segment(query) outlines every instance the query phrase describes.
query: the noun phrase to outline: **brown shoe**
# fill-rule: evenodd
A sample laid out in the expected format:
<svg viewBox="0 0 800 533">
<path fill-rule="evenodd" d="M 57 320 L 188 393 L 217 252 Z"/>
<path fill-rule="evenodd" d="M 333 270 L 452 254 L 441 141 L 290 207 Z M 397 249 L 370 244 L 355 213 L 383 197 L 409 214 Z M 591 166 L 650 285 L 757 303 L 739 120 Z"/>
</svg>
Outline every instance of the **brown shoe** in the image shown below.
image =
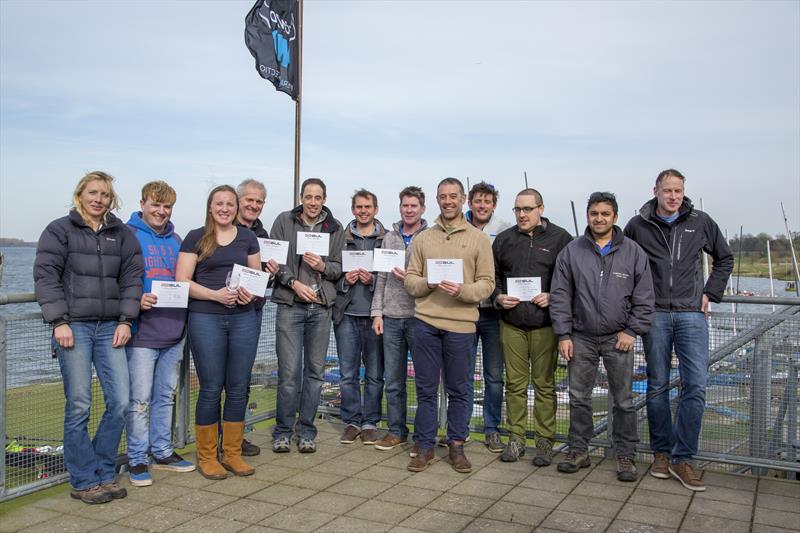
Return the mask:
<svg viewBox="0 0 800 533">
<path fill-rule="evenodd" d="M 390 450 L 406 442 L 407 438 L 402 438 L 398 436 L 391 433 L 387 433 L 384 437 L 375 443 L 375 448 L 379 450 Z"/>
<path fill-rule="evenodd" d="M 420 448 L 414 458 L 412 458 L 407 467 L 408 470 L 414 472 L 420 472 L 425 470 L 428 466 L 434 462 L 435 458 L 433 449 L 424 449 Z"/>
<path fill-rule="evenodd" d="M 113 499 L 111 494 L 102 489 L 100 485 L 95 486 L 85 490 L 71 489 L 70 496 L 75 499 L 78 499 L 87 504 L 100 504 L 109 502 Z"/>
<path fill-rule="evenodd" d="M 378 434 L 377 430 L 373 429 L 366 429 L 361 432 L 361 440 L 364 445 L 373 445 L 377 442 L 378 438 Z"/>
<path fill-rule="evenodd" d="M 669 479 L 670 475 L 669 470 L 669 455 L 663 452 L 654 452 L 654 460 L 650 469 L 650 474 L 654 477 L 660 479 Z"/>
<path fill-rule="evenodd" d="M 100 485 L 101 489 L 111 495 L 112 499 L 121 499 L 127 497 L 127 490 L 119 485 L 116 481 L 113 481 L 108 483 L 104 483 Z"/>
<path fill-rule="evenodd" d="M 409 458 L 414 458 L 418 456 L 419 452 L 419 446 L 417 442 L 414 442 L 411 449 L 409 453 Z"/>
<path fill-rule="evenodd" d="M 252 466 L 244 461 L 241 454 L 244 431 L 244 421 L 238 422 L 232 422 L 222 421 L 223 428 L 222 447 L 223 453 L 222 466 L 227 470 L 238 476 L 248 476 L 253 474 L 255 470 Z"/>
<path fill-rule="evenodd" d="M 691 465 L 687 461 L 675 464 L 671 464 L 668 468 L 673 477 L 679 480 L 684 487 L 693 491 L 705 491 L 706 487 Z"/>
<path fill-rule="evenodd" d="M 219 432 L 218 423 L 206 425 L 196 425 L 195 428 L 197 459 L 197 469 L 205 478 L 215 480 L 225 479 L 228 474 L 218 460 L 217 456 Z"/>
<path fill-rule="evenodd" d="M 449 461 L 452 465 L 455 471 L 461 473 L 471 473 L 471 464 L 464 454 L 464 441 L 451 441 L 449 444 Z"/>
<path fill-rule="evenodd" d="M 340 443 L 346 444 L 350 444 L 356 441 L 361 432 L 360 428 L 352 425 L 348 425 L 344 430 L 340 438 Z"/>
</svg>

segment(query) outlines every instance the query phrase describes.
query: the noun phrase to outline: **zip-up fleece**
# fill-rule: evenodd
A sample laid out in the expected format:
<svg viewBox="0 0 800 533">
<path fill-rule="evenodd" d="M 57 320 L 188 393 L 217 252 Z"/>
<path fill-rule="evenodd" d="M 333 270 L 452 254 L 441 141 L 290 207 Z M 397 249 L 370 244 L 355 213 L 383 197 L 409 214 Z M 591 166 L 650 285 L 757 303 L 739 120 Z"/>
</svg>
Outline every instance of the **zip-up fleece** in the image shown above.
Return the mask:
<svg viewBox="0 0 800 533">
<path fill-rule="evenodd" d="M 495 265 L 495 288 L 493 299 L 502 294 L 507 294 L 507 277 L 541 277 L 541 292 L 549 293 L 551 289 L 551 281 L 557 257 L 561 250 L 573 240 L 571 234 L 542 216 L 542 223 L 533 229 L 531 234 L 522 231 L 516 225 L 500 233 L 495 239 L 492 247 Z M 529 302 L 521 302 L 513 308 L 507 310 L 497 305 L 502 320 L 520 329 L 529 330 L 550 326 L 551 322 L 549 310 Z"/>
<path fill-rule="evenodd" d="M 139 243 L 126 225 L 111 213 L 107 213 L 104 225 L 96 232 L 84 222 L 80 215 L 73 208 L 67 216 L 55 220 L 47 226 L 39 238 L 34 266 L 35 293 L 45 321 L 55 326 L 73 321 L 114 320 L 129 322 L 138 317 L 142 287 L 143 263 Z"/>
<path fill-rule="evenodd" d="M 560 340 L 568 340 L 574 333 L 586 336 L 606 336 L 622 331 L 632 336 L 643 335 L 648 332 L 654 316 L 653 287 L 647 256 L 642 248 L 633 241 L 625 237 L 619 227 L 614 225 L 610 251 L 603 257 L 598 251 L 589 228 L 585 231 L 584 236 L 573 241 L 564 248 L 557 258 L 550 295 L 550 311 L 554 332 Z"/>
<path fill-rule="evenodd" d="M 653 198 L 642 206 L 639 214 L 630 220 L 625 228 L 625 235 L 638 243 L 648 253 L 655 291 L 655 306 L 658 311 L 698 312 L 702 309 L 702 294 L 706 293 L 712 302 L 720 302 L 734 263 L 733 255 L 720 229 L 707 213 L 695 209 L 689 199 L 685 197 L 677 219 L 671 225 L 656 217 L 657 199 Z M 714 263 L 708 279 L 704 284 L 700 250 L 710 254 Z"/>
<path fill-rule="evenodd" d="M 472 333 L 476 331 L 475 322 L 480 318 L 477 305 L 480 300 L 489 296 L 494 288 L 494 265 L 490 243 L 483 233 L 469 224 L 462 214 L 447 231 L 444 227 L 440 217 L 436 219 L 434 225 L 417 236 L 411 244 L 411 255 L 405 279 L 405 287 L 410 294 L 415 297 L 415 317 L 439 329 L 457 333 Z M 426 259 L 442 259 L 463 259 L 463 282 L 459 296 L 454 298 L 436 289 L 428 288 Z"/>
<path fill-rule="evenodd" d="M 377 277 L 374 272 L 372 283 L 368 286 L 358 281 L 353 285 L 348 285 L 343 276 L 337 283 L 337 294 L 332 315 L 333 323 L 338 325 L 345 314 L 352 314 L 358 316 L 369 316 Z M 345 229 L 345 245 L 344 250 L 353 251 L 365 251 L 381 248 L 386 231 L 383 226 L 378 220 L 374 220 L 374 232 L 370 235 L 362 236 L 357 232 L 355 220 L 352 220 Z M 351 305 L 359 309 L 363 309 L 365 313 L 354 313 Z"/>
<path fill-rule="evenodd" d="M 127 223 L 139 242 L 142 251 L 144 264 L 143 293 L 151 293 L 153 280 L 166 281 L 174 281 L 181 240 L 174 232 L 174 225 L 169 221 L 163 233 L 159 234 L 142 219 L 141 212 L 134 212 Z M 178 343 L 183 336 L 188 309 L 174 308 L 152 308 L 141 313 L 133 328 L 133 335 L 127 346 L 157 349 L 166 348 Z"/>
<path fill-rule="evenodd" d="M 392 273 L 380 272 L 377 277 L 371 308 L 371 317 L 386 317 L 398 319 L 414 317 L 414 299 L 406 290 L 403 282 L 399 281 Z M 383 249 L 405 250 L 405 268 L 407 269 L 411 255 L 410 250 L 411 246 L 406 248 L 401 234 L 402 220 L 393 224 L 393 231 L 387 232 L 383 240 Z M 423 230 L 427 229 L 427 221 L 423 218 L 419 228 L 412 236 L 412 242 Z"/>
<path fill-rule="evenodd" d="M 283 212 L 276 217 L 270 232 L 273 239 L 288 241 L 289 245 L 287 265 L 282 265 L 276 277 L 276 282 L 271 298 L 273 302 L 290 305 L 295 305 L 295 292 L 287 286 L 290 278 L 298 278 L 302 256 L 296 253 L 296 247 L 297 233 L 307 231 L 301 217 L 303 207 L 300 205 L 290 211 Z M 321 294 L 325 306 L 330 307 L 335 303 L 336 291 L 335 283 L 342 274 L 341 253 L 344 243 L 344 234 L 342 226 L 333 216 L 331 212 L 327 207 L 323 206 L 320 219 L 315 226 L 319 226 L 319 232 L 330 234 L 329 247 L 329 255 L 322 258 L 325 262 L 325 271 L 320 276 Z"/>
</svg>

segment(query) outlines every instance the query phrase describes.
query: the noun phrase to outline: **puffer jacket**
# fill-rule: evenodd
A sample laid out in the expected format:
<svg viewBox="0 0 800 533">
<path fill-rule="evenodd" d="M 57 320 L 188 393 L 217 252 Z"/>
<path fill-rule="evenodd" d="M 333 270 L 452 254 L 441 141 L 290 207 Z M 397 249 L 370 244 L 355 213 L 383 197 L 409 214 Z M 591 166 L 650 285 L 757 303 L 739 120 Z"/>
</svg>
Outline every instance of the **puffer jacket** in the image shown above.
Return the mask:
<svg viewBox="0 0 800 533">
<path fill-rule="evenodd" d="M 55 220 L 46 227 L 39 239 L 34 267 L 35 294 L 46 322 L 56 326 L 74 321 L 113 320 L 128 323 L 138 316 L 142 290 L 143 262 L 139 242 L 126 225 L 111 213 L 107 214 L 106 223 L 96 232 L 84 222 L 74 208 L 67 216 Z"/>
</svg>

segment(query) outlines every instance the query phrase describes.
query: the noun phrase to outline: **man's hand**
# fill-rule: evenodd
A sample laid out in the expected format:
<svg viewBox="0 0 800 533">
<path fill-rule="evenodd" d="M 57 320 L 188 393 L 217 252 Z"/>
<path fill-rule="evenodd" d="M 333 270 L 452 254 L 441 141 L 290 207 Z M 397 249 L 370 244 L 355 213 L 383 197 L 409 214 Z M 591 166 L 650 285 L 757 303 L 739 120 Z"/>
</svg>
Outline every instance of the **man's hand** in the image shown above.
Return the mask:
<svg viewBox="0 0 800 533">
<path fill-rule="evenodd" d="M 542 308 L 548 308 L 550 299 L 550 294 L 543 292 L 534 297 L 531 301 L 534 304 Z"/>
<path fill-rule="evenodd" d="M 405 277 L 406 273 L 405 269 L 402 269 L 398 267 L 394 267 L 391 272 L 399 282 L 404 282 Z"/>
<path fill-rule="evenodd" d="M 705 293 L 703 293 L 702 298 L 701 309 L 707 319 L 710 309 L 710 301 L 708 295 Z"/>
<path fill-rule="evenodd" d="M 348 272 L 344 275 L 345 281 L 348 285 L 354 285 L 359 279 L 359 271 L 357 270 L 353 270 Z"/>
<path fill-rule="evenodd" d="M 131 330 L 130 325 L 126 324 L 119 324 L 116 328 L 114 334 L 112 342 L 112 347 L 117 348 L 123 346 L 130 340 L 131 336 Z"/>
<path fill-rule="evenodd" d="M 296 295 L 304 301 L 308 302 L 312 302 L 316 301 L 317 296 L 315 291 L 308 286 L 299 281 L 295 280 L 292 287 Z"/>
<path fill-rule="evenodd" d="M 280 266 L 274 259 L 270 259 L 266 264 L 265 267 L 265 271 L 269 273 L 269 274 L 273 276 L 277 274 L 279 270 Z"/>
<path fill-rule="evenodd" d="M 311 252 L 306 252 L 303 256 L 303 261 L 313 269 L 319 272 L 325 272 L 325 263 L 321 256 Z"/>
<path fill-rule="evenodd" d="M 141 298 L 140 304 L 140 308 L 142 311 L 146 311 L 152 308 L 157 302 L 157 296 L 152 293 L 144 293 Z"/>
<path fill-rule="evenodd" d="M 635 337 L 629 335 L 622 331 L 617 334 L 617 341 L 615 345 L 615 349 L 626 352 L 630 351 L 633 347 L 635 342 Z"/>
<path fill-rule="evenodd" d="M 497 296 L 496 300 L 500 305 L 504 309 L 512 309 L 517 306 L 521 302 L 518 298 L 503 294 Z"/>
<path fill-rule="evenodd" d="M 73 334 L 71 328 L 68 324 L 62 324 L 54 328 L 53 334 L 55 339 L 59 346 L 63 348 L 72 348 L 74 345 L 74 339 Z"/>
<path fill-rule="evenodd" d="M 372 273 L 364 269 L 358 269 L 358 277 L 360 282 L 365 285 L 371 285 L 373 277 Z"/>
<path fill-rule="evenodd" d="M 383 317 L 373 317 L 372 330 L 377 335 L 383 335 L 384 331 Z"/>
<path fill-rule="evenodd" d="M 446 280 L 444 280 L 438 284 L 438 289 L 448 295 L 452 297 L 458 297 L 461 291 L 462 284 L 457 283 Z"/>
<path fill-rule="evenodd" d="M 558 352 L 565 360 L 569 362 L 573 355 L 573 343 L 570 339 L 559 341 L 558 346 Z"/>
</svg>

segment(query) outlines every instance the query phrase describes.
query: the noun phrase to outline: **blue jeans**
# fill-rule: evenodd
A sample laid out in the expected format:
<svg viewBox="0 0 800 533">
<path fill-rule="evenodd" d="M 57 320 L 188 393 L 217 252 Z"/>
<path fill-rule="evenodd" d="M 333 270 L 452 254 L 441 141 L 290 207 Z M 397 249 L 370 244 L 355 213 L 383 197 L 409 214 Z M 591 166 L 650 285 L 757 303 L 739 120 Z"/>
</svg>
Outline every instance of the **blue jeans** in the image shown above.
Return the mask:
<svg viewBox="0 0 800 533">
<path fill-rule="evenodd" d="M 497 311 L 491 308 L 481 308 L 479 320 L 476 324 L 476 334 L 472 354 L 472 379 L 470 379 L 469 400 L 469 410 L 467 420 L 468 426 L 471 421 L 474 402 L 474 377 L 476 366 L 478 341 L 480 338 L 482 349 L 482 359 L 484 392 L 483 405 L 484 433 L 486 435 L 499 431 L 503 396 L 503 376 L 504 368 L 503 355 L 500 344 L 500 336 L 499 315 Z"/>
<path fill-rule="evenodd" d="M 100 484 L 114 482 L 116 459 L 129 401 L 129 374 L 124 348 L 112 346 L 113 336 L 118 323 L 114 321 L 94 321 L 90 322 L 74 322 L 70 324 L 74 340 L 74 347 L 67 349 L 58 346 L 53 338 L 53 346 L 56 351 L 62 375 L 66 400 L 64 426 L 64 459 L 70 478 L 70 483 L 76 490 L 84 490 Z M 92 441 L 87 429 L 92 403 L 92 364 L 95 368 L 103 393 L 105 409 Z"/>
<path fill-rule="evenodd" d="M 126 351 L 130 376 L 130 400 L 127 417 L 126 432 L 128 461 L 130 465 L 148 464 L 148 448 L 156 458 L 163 459 L 172 455 L 172 418 L 183 353 L 184 341 L 166 348 L 158 349 L 139 347 L 127 347 Z"/>
<path fill-rule="evenodd" d="M 651 450 L 669 454 L 674 462 L 690 461 L 697 452 L 699 437 L 705 405 L 705 394 L 709 356 L 708 322 L 702 312 L 657 312 L 649 333 L 642 338 L 646 356 L 648 381 L 646 402 Z M 677 409 L 673 423 L 670 406 L 669 384 L 673 347 L 678 357 L 681 386 Z"/>
<path fill-rule="evenodd" d="M 258 327 L 255 311 L 251 309 L 245 312 L 234 314 L 222 314 L 189 312 L 188 323 L 189 341 L 200 385 L 195 414 L 195 422 L 199 425 L 208 425 L 220 422 L 220 402 L 223 389 L 225 390 L 225 400 L 222 420 L 230 422 L 239 422 L 244 420 L 246 410 L 249 379 L 256 353 L 258 338 Z"/>
<path fill-rule="evenodd" d="M 335 333 L 341 378 L 340 386 L 341 396 L 341 415 L 343 423 L 363 429 L 376 429 L 381 417 L 381 406 L 384 381 L 383 374 L 383 347 L 380 337 L 373 332 L 371 317 L 350 316 L 345 314 L 339 324 L 335 326 Z M 365 369 L 365 382 L 363 398 L 363 407 L 360 383 L 360 369 L 362 361 Z"/>
<path fill-rule="evenodd" d="M 421 449 L 430 449 L 434 447 L 437 428 L 437 394 L 440 377 L 444 370 L 445 389 L 448 397 L 447 410 L 447 441 L 464 441 L 468 433 L 467 423 L 471 353 L 474 342 L 475 333 L 457 333 L 439 329 L 418 319 L 414 319 L 414 347 L 412 354 L 414 364 L 418 407 L 415 419 L 415 439 Z"/>
<path fill-rule="evenodd" d="M 276 424 L 273 431 L 273 438 L 291 437 L 295 432 L 301 438 L 314 439 L 318 433 L 314 423 L 321 396 L 322 385 L 324 381 L 324 364 L 330 339 L 331 309 L 317 304 L 296 303 L 293 305 L 277 304 L 276 325 L 276 349 L 278 361 L 278 387 L 276 413 Z M 299 407 L 300 413 L 297 425 L 294 420 Z"/>
<path fill-rule="evenodd" d="M 387 403 L 387 416 L 389 433 L 397 436 L 405 440 L 408 434 L 407 417 L 407 389 L 406 391 L 408 351 L 413 349 L 414 336 L 413 331 L 414 318 L 392 318 L 384 316 L 383 321 L 384 326 L 383 341 L 384 373 L 386 399 Z"/>
</svg>

